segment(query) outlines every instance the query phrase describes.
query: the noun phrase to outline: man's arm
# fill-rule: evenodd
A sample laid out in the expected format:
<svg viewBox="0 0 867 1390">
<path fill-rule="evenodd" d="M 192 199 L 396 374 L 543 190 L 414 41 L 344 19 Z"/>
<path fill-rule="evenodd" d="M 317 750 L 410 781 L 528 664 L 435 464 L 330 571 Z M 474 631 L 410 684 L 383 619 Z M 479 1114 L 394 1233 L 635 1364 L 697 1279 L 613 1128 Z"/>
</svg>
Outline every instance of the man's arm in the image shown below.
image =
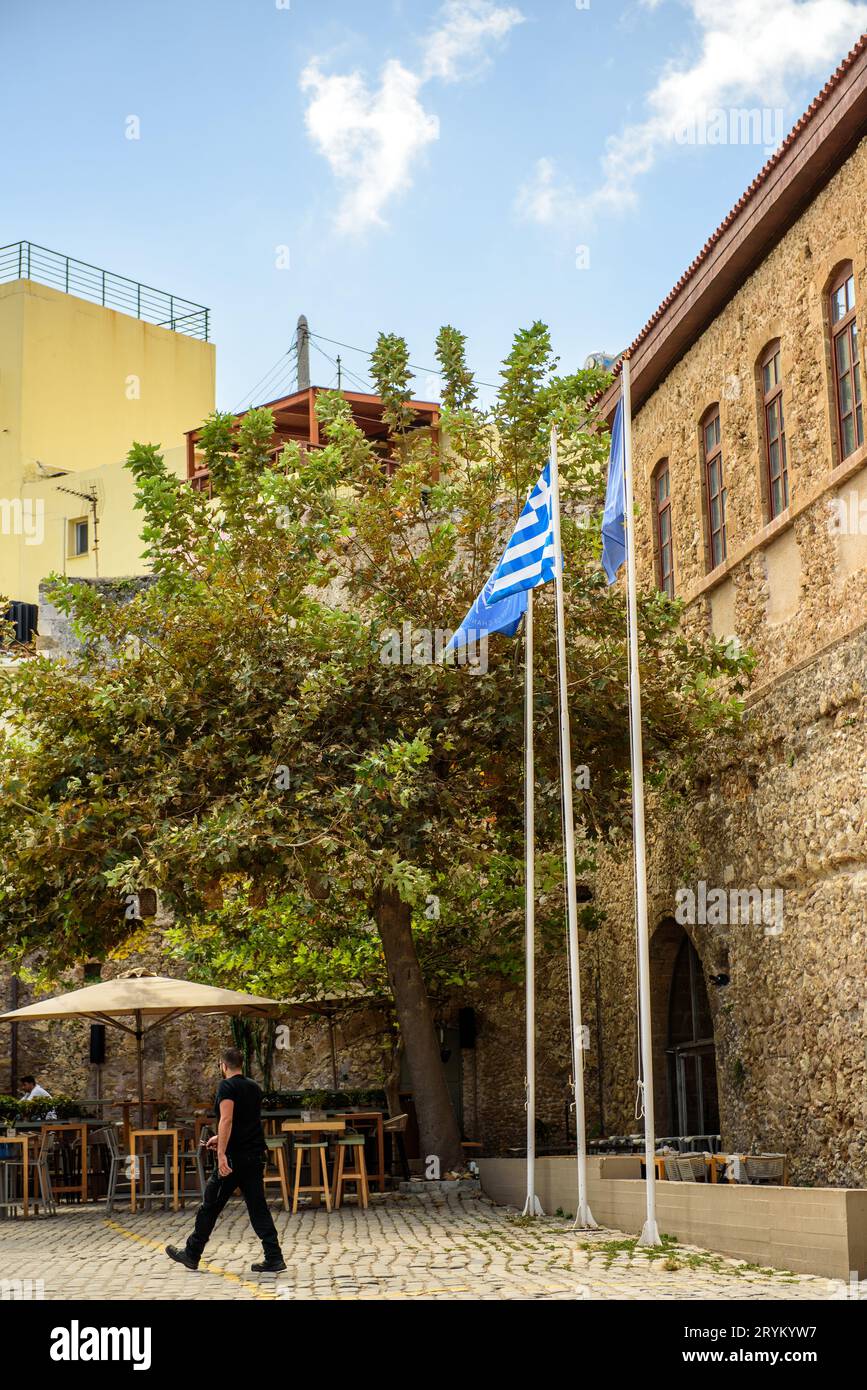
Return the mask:
<svg viewBox="0 0 867 1390">
<path fill-rule="evenodd" d="M 217 1148 L 218 1170 L 221 1177 L 227 1177 L 231 1171 L 226 1155 L 226 1150 L 232 1130 L 234 1107 L 234 1101 L 230 1099 L 222 1099 L 220 1103 L 217 1139 Z"/>
</svg>

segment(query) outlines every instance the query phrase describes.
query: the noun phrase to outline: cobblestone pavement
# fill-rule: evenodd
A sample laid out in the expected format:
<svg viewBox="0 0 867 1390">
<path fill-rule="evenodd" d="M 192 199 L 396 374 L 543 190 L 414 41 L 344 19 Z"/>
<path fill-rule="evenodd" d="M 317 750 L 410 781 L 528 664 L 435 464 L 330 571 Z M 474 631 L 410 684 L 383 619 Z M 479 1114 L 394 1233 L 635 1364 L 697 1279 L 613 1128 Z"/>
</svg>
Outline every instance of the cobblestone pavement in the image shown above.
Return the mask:
<svg viewBox="0 0 867 1390">
<path fill-rule="evenodd" d="M 658 1299 L 827 1299 L 844 1297 L 842 1285 L 827 1279 L 759 1269 L 686 1247 L 654 1260 L 616 1248 L 629 1238 L 615 1232 L 574 1232 L 567 1219 L 547 1218 L 530 1223 L 478 1196 L 387 1196 L 374 1197 L 367 1212 L 348 1205 L 336 1213 L 307 1209 L 295 1216 L 275 1211 L 288 1270 L 278 1277 L 251 1275 L 249 1265 L 261 1255 L 241 1201 L 232 1201 L 218 1223 L 199 1272 L 191 1273 L 169 1262 L 162 1250 L 165 1243 L 183 1243 L 194 1211 L 131 1213 L 120 1208 L 109 1218 L 102 1207 L 62 1208 L 57 1218 L 0 1220 L 0 1280 L 42 1280 L 45 1299 L 345 1300 Z"/>
</svg>

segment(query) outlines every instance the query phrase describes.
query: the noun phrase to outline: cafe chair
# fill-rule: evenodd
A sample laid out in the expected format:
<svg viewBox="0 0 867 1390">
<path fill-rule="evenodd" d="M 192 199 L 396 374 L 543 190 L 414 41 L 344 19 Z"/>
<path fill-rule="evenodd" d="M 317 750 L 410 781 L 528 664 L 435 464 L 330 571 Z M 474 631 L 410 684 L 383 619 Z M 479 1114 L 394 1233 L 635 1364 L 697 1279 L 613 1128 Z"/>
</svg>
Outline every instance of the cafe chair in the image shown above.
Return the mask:
<svg viewBox="0 0 867 1390">
<path fill-rule="evenodd" d="M 206 1179 L 204 1163 L 204 1152 L 200 1145 L 194 1141 L 192 1128 L 182 1132 L 178 1156 L 178 1190 L 180 1206 L 185 1207 L 185 1199 L 190 1193 L 187 1187 L 187 1176 L 190 1171 L 194 1175 L 196 1186 L 193 1190 L 201 1202 L 204 1198 Z M 170 1170 L 170 1161 L 166 1159 L 166 1168 Z"/>
<path fill-rule="evenodd" d="M 34 1211 L 41 1207 L 44 1215 L 56 1215 L 57 1209 L 52 1187 L 49 1158 L 56 1146 L 56 1133 L 47 1131 L 42 1134 L 39 1149 L 29 1160 L 30 1168 L 29 1190 L 33 1196 Z M 38 1189 L 39 1196 L 35 1195 Z"/>
<path fill-rule="evenodd" d="M 704 1156 L 700 1154 L 689 1154 L 672 1159 L 672 1164 L 677 1167 L 681 1182 L 706 1182 L 708 1170 Z M 668 1169 L 668 1163 L 666 1159 L 666 1172 Z"/>
<path fill-rule="evenodd" d="M 782 1155 L 750 1156 L 744 1155 L 742 1162 L 743 1177 L 742 1181 L 752 1185 L 775 1184 L 782 1184 L 784 1177 L 785 1159 Z"/>
<path fill-rule="evenodd" d="M 341 1135 L 337 1140 L 337 1156 L 335 1172 L 334 1199 L 335 1210 L 340 1208 L 344 1194 L 344 1188 L 347 1183 L 354 1184 L 356 1190 L 355 1194 L 360 1206 L 367 1209 L 369 1202 L 369 1190 L 365 1156 L 365 1140 L 362 1134 Z M 353 1167 L 346 1167 L 347 1154 L 354 1156 Z"/>
<path fill-rule="evenodd" d="M 280 1188 L 283 1210 L 288 1210 L 290 1201 L 288 1172 L 286 1158 L 286 1147 L 284 1138 L 280 1136 L 266 1135 L 267 1160 L 263 1182 L 265 1187 L 277 1184 Z M 275 1171 L 269 1171 L 273 1163 Z"/>
<path fill-rule="evenodd" d="M 300 1194 L 310 1193 L 323 1195 L 327 1211 L 332 1211 L 331 1190 L 329 1184 L 326 1158 L 327 1150 L 327 1140 L 302 1140 L 295 1143 L 296 1164 L 293 1188 L 292 1207 L 293 1214 L 297 1213 Z M 310 1162 L 310 1185 L 301 1185 L 302 1166 L 306 1157 Z M 320 1182 L 316 1183 L 313 1178 L 318 1165 Z"/>
<path fill-rule="evenodd" d="M 35 1213 L 42 1209 L 43 1215 L 55 1215 L 57 1210 L 52 1186 L 49 1159 L 56 1151 L 56 1134 L 50 1130 L 42 1133 L 39 1149 L 28 1154 L 28 1171 L 29 1199 Z M 24 1159 L 20 1148 L 10 1146 L 12 1156 L 5 1160 L 0 1168 L 0 1206 L 7 1210 L 23 1204 L 23 1175 Z"/>
<path fill-rule="evenodd" d="M 410 1171 L 406 1152 L 405 1135 L 409 1118 L 408 1113 L 401 1113 L 391 1117 L 383 1122 L 383 1133 L 389 1136 L 391 1141 L 390 1168 L 392 1178 L 394 1178 L 396 1160 L 399 1156 L 402 1174 L 404 1181 L 410 1181 Z"/>
<path fill-rule="evenodd" d="M 109 1167 L 106 1198 L 106 1211 L 113 1211 L 119 1187 L 126 1186 L 126 1195 L 131 1195 L 131 1176 L 129 1155 L 122 1147 L 115 1127 L 110 1125 L 95 1132 L 91 1139 L 92 1143 L 105 1145 L 108 1155 Z M 139 1176 L 137 1180 L 137 1201 L 151 1195 L 151 1186 L 150 1157 L 138 1153 Z"/>
</svg>

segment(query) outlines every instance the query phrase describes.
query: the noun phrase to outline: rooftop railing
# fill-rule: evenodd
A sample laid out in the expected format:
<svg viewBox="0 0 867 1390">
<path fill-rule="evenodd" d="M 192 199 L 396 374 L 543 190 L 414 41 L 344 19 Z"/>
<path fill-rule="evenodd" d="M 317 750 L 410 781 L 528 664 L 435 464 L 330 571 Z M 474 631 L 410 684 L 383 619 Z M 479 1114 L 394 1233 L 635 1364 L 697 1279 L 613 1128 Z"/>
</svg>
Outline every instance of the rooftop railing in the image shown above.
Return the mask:
<svg viewBox="0 0 867 1390">
<path fill-rule="evenodd" d="M 139 319 L 203 341 L 209 341 L 209 310 L 203 306 L 26 241 L 21 241 L 0 247 L 0 282 L 22 279 L 32 280 L 75 296 L 130 315 Z"/>
</svg>

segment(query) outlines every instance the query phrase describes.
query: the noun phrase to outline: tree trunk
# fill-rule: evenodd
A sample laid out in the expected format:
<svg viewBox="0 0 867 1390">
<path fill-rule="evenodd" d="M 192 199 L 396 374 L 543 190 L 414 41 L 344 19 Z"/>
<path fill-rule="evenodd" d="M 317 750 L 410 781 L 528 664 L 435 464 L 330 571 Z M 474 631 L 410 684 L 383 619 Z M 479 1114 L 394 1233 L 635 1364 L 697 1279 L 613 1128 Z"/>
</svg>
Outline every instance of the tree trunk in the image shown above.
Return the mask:
<svg viewBox="0 0 867 1390">
<path fill-rule="evenodd" d="M 375 903 L 375 915 L 384 950 L 388 974 L 408 1063 L 420 1136 L 422 1163 L 434 1155 L 438 1156 L 441 1174 L 464 1165 L 458 1125 L 447 1087 L 431 1010 L 412 935 L 410 910 L 394 889 L 379 889 Z"/>
</svg>

